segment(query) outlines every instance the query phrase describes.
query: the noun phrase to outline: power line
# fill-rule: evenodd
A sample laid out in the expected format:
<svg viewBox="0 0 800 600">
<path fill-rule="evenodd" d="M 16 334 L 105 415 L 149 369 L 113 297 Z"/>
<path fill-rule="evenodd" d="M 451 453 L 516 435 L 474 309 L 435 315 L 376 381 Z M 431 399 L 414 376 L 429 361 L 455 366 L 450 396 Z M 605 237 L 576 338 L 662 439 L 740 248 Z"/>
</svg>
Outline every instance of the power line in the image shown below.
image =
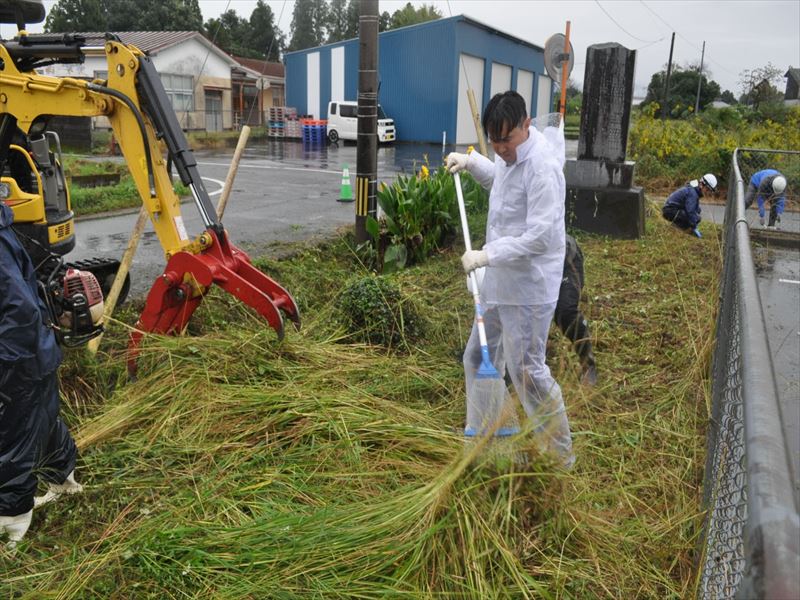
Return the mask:
<svg viewBox="0 0 800 600">
<path fill-rule="evenodd" d="M 638 37 L 634 35 L 628 31 L 617 22 L 605 9 L 601 4 L 599 0 L 595 0 L 595 2 L 605 15 L 621 30 L 629 36 L 634 39 L 641 42 L 648 44 L 655 43 L 662 40 L 656 40 L 652 41 L 643 39 Z M 663 37 L 660 39 L 664 39 Z"/>
<path fill-rule="evenodd" d="M 677 34 L 679 37 L 698 51 L 702 50 L 693 41 L 682 34 L 657 13 L 642 0 L 639 0 L 642 5 L 652 14 L 664 24 Z M 710 56 L 706 56 L 706 59 L 712 62 L 724 71 L 734 76 L 738 76 L 738 74 L 733 72 L 721 64 L 714 60 Z"/>
</svg>

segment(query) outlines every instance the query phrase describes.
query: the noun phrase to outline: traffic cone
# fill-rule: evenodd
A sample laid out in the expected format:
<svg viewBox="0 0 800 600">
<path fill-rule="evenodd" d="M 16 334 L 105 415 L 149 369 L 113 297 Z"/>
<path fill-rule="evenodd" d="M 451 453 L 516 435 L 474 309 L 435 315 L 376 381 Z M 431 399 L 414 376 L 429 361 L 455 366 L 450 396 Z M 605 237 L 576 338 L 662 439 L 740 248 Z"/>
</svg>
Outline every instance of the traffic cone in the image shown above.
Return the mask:
<svg viewBox="0 0 800 600">
<path fill-rule="evenodd" d="M 350 202 L 354 201 L 350 179 L 349 169 L 347 165 L 344 165 L 342 176 L 341 186 L 340 197 L 337 201 L 344 202 Z"/>
</svg>

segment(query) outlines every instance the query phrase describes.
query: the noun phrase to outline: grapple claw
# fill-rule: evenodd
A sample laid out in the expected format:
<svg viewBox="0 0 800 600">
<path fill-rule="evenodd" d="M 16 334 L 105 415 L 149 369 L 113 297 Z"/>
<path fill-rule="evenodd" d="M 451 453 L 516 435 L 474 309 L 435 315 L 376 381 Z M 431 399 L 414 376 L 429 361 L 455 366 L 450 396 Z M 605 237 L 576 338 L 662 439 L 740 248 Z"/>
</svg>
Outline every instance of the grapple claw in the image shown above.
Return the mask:
<svg viewBox="0 0 800 600">
<path fill-rule="evenodd" d="M 183 331 L 192 315 L 212 284 L 216 284 L 258 312 L 277 333 L 279 340 L 284 336 L 283 312 L 299 329 L 300 323 L 299 310 L 292 296 L 279 284 L 253 266 L 247 254 L 229 242 L 225 232 L 220 237 L 213 230 L 207 230 L 213 242 L 206 250 L 198 254 L 179 252 L 170 258 L 163 274 L 157 278 L 147 297 L 145 307 L 130 338 L 127 359 L 128 373 L 132 378 L 136 375 L 139 346 L 144 333 L 176 334 Z"/>
</svg>

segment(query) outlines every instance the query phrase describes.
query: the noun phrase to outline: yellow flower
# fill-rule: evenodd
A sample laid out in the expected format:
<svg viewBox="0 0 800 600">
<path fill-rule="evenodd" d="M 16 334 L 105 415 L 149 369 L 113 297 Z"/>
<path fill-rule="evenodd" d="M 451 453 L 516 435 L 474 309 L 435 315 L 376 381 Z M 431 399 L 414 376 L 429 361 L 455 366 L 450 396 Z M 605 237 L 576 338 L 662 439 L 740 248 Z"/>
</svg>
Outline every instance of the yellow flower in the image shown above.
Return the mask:
<svg viewBox="0 0 800 600">
<path fill-rule="evenodd" d="M 429 177 L 429 170 L 426 165 L 422 165 L 420 173 L 421 173 L 421 178 L 424 179 L 428 179 Z"/>
</svg>

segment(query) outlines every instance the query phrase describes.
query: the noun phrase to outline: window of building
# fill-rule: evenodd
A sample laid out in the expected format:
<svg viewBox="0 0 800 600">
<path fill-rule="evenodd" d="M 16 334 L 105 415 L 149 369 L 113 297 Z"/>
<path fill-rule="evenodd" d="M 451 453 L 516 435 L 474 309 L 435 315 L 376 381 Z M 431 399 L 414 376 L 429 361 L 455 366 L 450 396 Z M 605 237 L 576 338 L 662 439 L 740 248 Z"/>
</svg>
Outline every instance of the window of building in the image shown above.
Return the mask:
<svg viewBox="0 0 800 600">
<path fill-rule="evenodd" d="M 273 106 L 285 106 L 284 91 L 282 86 L 271 86 Z"/>
<path fill-rule="evenodd" d="M 167 94 L 172 104 L 173 109 L 177 111 L 189 111 L 194 110 L 193 77 L 188 75 L 168 74 L 160 74 L 161 80 Z"/>
</svg>

